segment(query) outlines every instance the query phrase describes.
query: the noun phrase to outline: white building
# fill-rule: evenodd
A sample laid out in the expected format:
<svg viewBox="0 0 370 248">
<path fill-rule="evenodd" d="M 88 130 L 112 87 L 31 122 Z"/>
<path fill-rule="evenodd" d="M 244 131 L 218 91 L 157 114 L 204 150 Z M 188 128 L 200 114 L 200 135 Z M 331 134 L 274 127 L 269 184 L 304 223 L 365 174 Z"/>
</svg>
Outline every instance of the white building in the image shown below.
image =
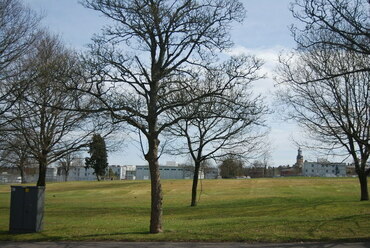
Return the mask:
<svg viewBox="0 0 370 248">
<path fill-rule="evenodd" d="M 135 180 L 136 175 L 135 170 L 136 172 L 136 166 L 128 165 L 120 166 L 122 165 L 110 165 L 106 170 L 106 174 L 108 177 L 113 176 L 108 174 L 110 170 L 114 173 L 114 177 L 115 176 L 120 180 Z"/>
<path fill-rule="evenodd" d="M 161 179 L 193 179 L 194 173 L 194 167 L 190 166 L 186 166 L 178 165 L 177 163 L 173 162 L 167 162 L 166 165 L 161 165 L 159 168 Z M 142 165 L 140 166 L 136 166 L 136 179 L 139 180 L 149 180 L 150 178 L 150 173 L 149 166 L 147 165 Z M 199 179 L 215 179 L 217 178 L 219 173 L 217 168 L 208 168 L 206 174 L 204 171 L 200 171 L 199 174 Z"/>
<path fill-rule="evenodd" d="M 129 180 L 135 180 L 136 178 L 136 166 L 131 165 L 127 165 L 126 168 L 125 175 L 124 179 Z"/>
<path fill-rule="evenodd" d="M 302 172 L 303 176 L 312 177 L 345 177 L 346 175 L 346 164 L 344 163 L 331 163 L 326 161 L 310 162 L 305 161 L 303 165 Z"/>
<path fill-rule="evenodd" d="M 215 167 L 210 167 L 212 168 L 207 168 L 206 171 L 202 172 L 204 173 L 204 178 L 207 179 L 217 179 L 219 176 L 219 169 Z"/>
<path fill-rule="evenodd" d="M 46 177 L 56 177 L 57 175 L 57 168 L 55 167 L 47 167 L 46 170 Z"/>
<path fill-rule="evenodd" d="M 106 169 L 106 178 L 113 178 L 121 180 L 135 180 L 136 166 L 128 165 L 123 166 L 119 165 L 109 165 Z M 94 169 L 92 168 L 86 168 L 83 166 L 77 166 L 75 167 L 71 167 L 69 171 L 68 180 L 69 181 L 93 181 L 97 180 L 96 176 L 94 173 Z M 60 171 L 61 175 L 64 179 L 63 171 Z M 110 173 L 114 173 L 112 175 L 108 174 Z"/>
<path fill-rule="evenodd" d="M 161 179 L 184 179 L 185 177 L 185 170 L 183 167 L 175 166 L 160 166 L 159 171 L 160 171 Z M 149 166 L 147 165 L 143 165 L 139 166 L 136 166 L 136 180 L 149 180 L 150 178 L 150 173 Z"/>
<path fill-rule="evenodd" d="M 166 161 L 166 165 L 160 165 L 159 169 L 160 173 L 161 179 L 184 179 L 185 177 L 184 171 L 185 172 L 186 171 L 183 167 L 179 167 L 177 162 L 172 161 L 168 161 L 167 163 Z M 136 166 L 136 180 L 148 180 L 151 178 L 150 175 L 150 170 L 148 165 L 140 165 Z"/>
<path fill-rule="evenodd" d="M 69 181 L 92 181 L 97 180 L 96 176 L 94 173 L 94 169 L 92 168 L 87 168 L 83 166 L 77 166 L 75 167 L 71 167 L 69 171 L 68 180 Z"/>
<path fill-rule="evenodd" d="M 106 169 L 105 179 L 132 180 L 150 180 L 150 171 L 148 165 L 141 165 L 137 166 L 131 165 L 109 165 Z M 178 165 L 176 162 L 167 162 L 166 165 L 160 166 L 159 170 L 160 170 L 161 179 L 193 179 L 194 171 L 194 167 Z M 74 166 L 70 168 L 67 180 L 70 181 L 93 181 L 97 180 L 96 176 L 93 168 L 87 168 L 83 166 Z M 47 171 L 47 181 L 64 181 L 65 179 L 64 171 L 55 167 L 50 167 Z M 205 179 L 203 178 L 212 179 L 217 178 L 218 174 L 218 168 L 208 168 L 207 173 L 200 171 L 199 175 L 199 179 Z"/>
</svg>

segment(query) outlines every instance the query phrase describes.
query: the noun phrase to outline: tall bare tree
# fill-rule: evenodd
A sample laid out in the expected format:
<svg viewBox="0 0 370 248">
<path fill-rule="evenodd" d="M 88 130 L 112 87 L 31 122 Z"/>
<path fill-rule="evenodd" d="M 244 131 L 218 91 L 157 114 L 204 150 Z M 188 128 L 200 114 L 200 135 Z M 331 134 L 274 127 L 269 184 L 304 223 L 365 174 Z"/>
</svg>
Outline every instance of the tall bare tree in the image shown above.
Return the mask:
<svg viewBox="0 0 370 248">
<path fill-rule="evenodd" d="M 186 106 L 192 99 L 193 86 L 187 83 L 187 79 L 192 76 L 189 70 L 206 65 L 208 61 L 214 58 L 217 51 L 230 47 L 231 43 L 229 33 L 231 23 L 235 21 L 242 21 L 244 17 L 244 7 L 238 0 L 225 1 L 221 0 L 182 0 L 178 1 L 166 0 L 83 0 L 84 5 L 89 8 L 98 11 L 111 20 L 113 24 L 104 29 L 102 35 L 95 37 L 91 46 L 91 72 L 94 77 L 90 79 L 91 85 L 90 93 L 97 97 L 102 105 L 99 110 L 108 110 L 116 120 L 126 122 L 143 134 L 146 139 L 148 147 L 144 153 L 150 167 L 151 181 L 151 209 L 150 232 L 155 233 L 162 232 L 162 190 L 158 163 L 159 153 L 160 134 L 167 128 L 179 120 L 167 120 L 166 114 L 169 110 Z M 208 96 L 214 92 L 207 92 Z"/>
<path fill-rule="evenodd" d="M 14 77 L 19 73 L 18 66 L 23 57 L 29 52 L 37 37 L 39 20 L 40 22 L 40 17 L 24 6 L 20 0 L 0 0 L 0 124 L 4 122 L 2 118 L 4 113 L 9 109 L 19 96 L 19 94 L 14 94 L 21 89 L 26 90 L 27 83 L 14 80 Z"/>
<path fill-rule="evenodd" d="M 344 148 L 353 159 L 360 182 L 361 192 L 361 200 L 369 200 L 367 180 L 370 170 L 365 168 L 370 155 L 370 71 L 343 73 L 354 67 L 368 65 L 370 61 L 370 56 L 352 51 L 346 51 L 342 49 L 324 48 L 315 50 L 303 52 L 281 63 L 280 68 L 280 79 L 286 89 L 280 92 L 281 102 L 289 106 L 288 116 L 296 120 L 298 124 L 307 130 L 310 137 L 319 142 L 319 147 L 331 150 Z M 339 75 L 334 78 L 325 76 L 334 74 Z"/>
<path fill-rule="evenodd" d="M 340 146 L 345 148 L 355 161 L 356 170 L 359 176 L 361 188 L 361 200 L 368 200 L 367 179 L 369 172 L 364 169 L 369 156 L 369 77 L 370 69 L 369 65 L 370 47 L 370 2 L 366 0 L 297 0 L 291 5 L 291 10 L 295 18 L 300 21 L 301 25 L 292 27 L 292 33 L 298 45 L 297 49 L 298 55 L 289 61 L 282 61 L 280 72 L 282 82 L 286 82 L 291 90 L 289 95 L 294 97 L 290 99 L 283 98 L 297 110 L 291 115 L 315 135 L 317 139 L 334 147 Z M 298 102 L 299 97 L 302 102 Z"/>
<path fill-rule="evenodd" d="M 204 91 L 210 91 L 208 87 L 212 88 L 219 87 L 223 89 L 222 95 L 215 95 L 201 99 L 190 104 L 180 112 L 174 111 L 171 118 L 176 119 L 180 116 L 187 116 L 189 117 L 178 122 L 168 130 L 171 135 L 180 139 L 175 145 L 171 147 L 169 152 L 172 154 L 180 155 L 190 154 L 195 166 L 192 189 L 191 206 L 197 206 L 197 196 L 198 180 L 202 162 L 211 159 L 217 159 L 231 155 L 246 156 L 251 156 L 252 151 L 256 152 L 262 145 L 265 132 L 261 131 L 264 122 L 263 117 L 267 112 L 266 106 L 264 105 L 260 96 L 253 96 L 253 92 L 251 92 L 251 83 L 262 77 L 258 74 L 259 70 L 262 65 L 261 61 L 251 56 L 239 56 L 231 59 L 213 70 L 208 70 L 207 75 L 200 79 L 194 82 L 199 85 L 197 91 L 193 93 L 202 95 Z M 185 145 L 178 144 L 183 139 Z"/>
<path fill-rule="evenodd" d="M 65 48 L 61 43 L 58 38 L 45 32 L 39 38 L 35 45 L 34 52 L 28 55 L 26 66 L 29 68 L 21 75 L 30 85 L 27 91 L 22 91 L 22 97 L 17 100 L 10 110 L 9 116 L 12 120 L 9 125 L 14 130 L 24 139 L 33 158 L 38 162 L 39 168 L 39 177 L 37 183 L 38 186 L 45 186 L 46 172 L 48 165 L 57 161 L 68 153 L 78 150 L 87 145 L 89 137 L 94 131 L 92 125 L 88 120 L 88 114 L 67 110 L 65 109 L 75 109 L 76 105 L 80 105 L 80 97 L 77 95 L 65 90 L 64 86 L 66 81 L 74 81 L 75 69 L 79 67 L 77 58 L 74 53 Z"/>
</svg>

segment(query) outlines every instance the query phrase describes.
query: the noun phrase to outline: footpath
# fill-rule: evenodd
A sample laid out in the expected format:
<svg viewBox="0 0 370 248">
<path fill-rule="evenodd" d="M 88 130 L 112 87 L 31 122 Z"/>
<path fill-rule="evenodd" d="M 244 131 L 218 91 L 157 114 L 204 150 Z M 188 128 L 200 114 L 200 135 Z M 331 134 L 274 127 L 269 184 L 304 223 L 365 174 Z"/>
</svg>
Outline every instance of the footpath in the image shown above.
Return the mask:
<svg viewBox="0 0 370 248">
<path fill-rule="evenodd" d="M 302 243 L 260 244 L 234 243 L 209 243 L 187 242 L 116 242 L 0 242 L 0 247 L 3 248 L 281 248 L 351 248 L 370 248 L 370 242 L 342 243 Z"/>
</svg>

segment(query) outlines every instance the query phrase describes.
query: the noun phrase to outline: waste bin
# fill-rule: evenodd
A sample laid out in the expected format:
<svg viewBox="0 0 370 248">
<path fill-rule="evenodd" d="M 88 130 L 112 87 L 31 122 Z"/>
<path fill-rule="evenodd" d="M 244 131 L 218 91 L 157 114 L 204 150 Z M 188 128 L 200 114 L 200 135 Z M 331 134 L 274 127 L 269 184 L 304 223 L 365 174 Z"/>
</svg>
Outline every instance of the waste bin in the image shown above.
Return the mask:
<svg viewBox="0 0 370 248">
<path fill-rule="evenodd" d="M 43 227 L 44 198 L 45 187 L 35 186 L 11 186 L 11 198 L 10 215 L 10 219 L 9 232 L 14 233 L 21 233 L 38 232 L 42 231 Z"/>
</svg>

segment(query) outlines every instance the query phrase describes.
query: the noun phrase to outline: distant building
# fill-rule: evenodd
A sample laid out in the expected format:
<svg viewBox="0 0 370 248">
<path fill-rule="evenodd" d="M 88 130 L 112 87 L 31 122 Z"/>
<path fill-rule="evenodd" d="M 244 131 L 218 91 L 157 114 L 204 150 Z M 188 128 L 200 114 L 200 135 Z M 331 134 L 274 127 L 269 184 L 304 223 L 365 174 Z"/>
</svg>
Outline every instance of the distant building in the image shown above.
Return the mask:
<svg viewBox="0 0 370 248">
<path fill-rule="evenodd" d="M 284 177 L 289 176 L 302 176 L 302 168 L 304 163 L 303 161 L 303 157 L 301 147 L 300 149 L 299 147 L 298 152 L 296 159 L 296 163 L 291 167 L 290 166 L 284 167 L 280 167 L 280 175 Z"/>
<path fill-rule="evenodd" d="M 219 176 L 219 169 L 215 167 L 206 167 L 208 168 L 204 169 L 203 174 L 204 172 L 204 178 L 207 179 L 215 179 L 219 178 L 220 174 Z"/>
<path fill-rule="evenodd" d="M 347 175 L 346 168 L 346 164 L 344 163 L 332 163 L 325 161 L 311 162 L 307 162 L 306 160 L 303 165 L 303 176 L 312 177 L 344 177 Z"/>
<path fill-rule="evenodd" d="M 135 180 L 136 178 L 136 166 L 132 165 L 126 165 L 128 166 L 124 166 L 125 171 L 124 173 L 124 177 L 120 179 L 131 180 Z"/>
<path fill-rule="evenodd" d="M 0 168 L 0 183 L 18 183 L 17 180 L 21 175 L 19 170 L 16 166 L 10 165 L 1 165 Z M 34 166 L 32 166 L 24 168 L 24 176 L 25 182 L 32 182 L 38 179 L 37 178 L 37 177 L 33 175 L 38 175 L 38 168 Z"/>
<path fill-rule="evenodd" d="M 135 180 L 136 168 L 136 166 L 128 165 L 109 165 L 106 169 L 106 176 L 109 178 L 113 178 L 121 180 Z M 108 174 L 113 171 L 113 175 Z"/>
<path fill-rule="evenodd" d="M 289 165 L 287 166 L 283 166 L 279 167 L 280 171 L 280 176 L 284 177 L 293 176 L 299 176 L 303 175 L 301 173 L 301 169 L 300 169 L 296 167 L 295 166 L 291 167 Z"/>
<path fill-rule="evenodd" d="M 54 167 L 47 167 L 46 170 L 46 175 L 45 180 L 48 182 L 53 182 L 58 180 L 56 180 L 57 176 L 58 168 Z"/>
<path fill-rule="evenodd" d="M 161 179 L 193 179 L 194 175 L 194 166 L 179 165 L 173 162 L 167 162 L 166 165 L 161 165 L 159 168 Z M 199 171 L 199 179 L 214 179 L 218 178 L 219 174 L 218 168 L 208 167 L 203 171 Z M 150 171 L 148 165 L 143 165 L 141 166 L 136 166 L 136 180 L 150 180 Z"/>
<path fill-rule="evenodd" d="M 187 175 L 188 171 L 184 167 L 174 166 L 160 166 L 159 169 L 161 177 L 161 179 L 185 179 Z M 147 165 L 144 165 L 140 166 L 136 166 L 136 180 L 149 180 L 150 178 L 150 173 L 149 166 Z"/>
<path fill-rule="evenodd" d="M 110 179 L 125 180 L 149 180 L 150 176 L 149 165 L 109 165 L 106 169 L 106 176 L 101 178 L 104 180 Z M 192 179 L 194 174 L 194 166 L 187 166 L 179 165 L 175 162 L 167 162 L 165 166 L 160 166 L 161 179 Z M 67 181 L 93 181 L 97 180 L 95 173 L 93 168 L 87 168 L 84 166 L 72 166 L 69 170 Z M 19 172 L 17 168 L 12 166 L 13 167 L 0 167 L 0 183 L 7 183 L 16 182 L 19 176 Z M 65 171 L 59 167 L 52 166 L 47 167 L 46 176 L 46 182 L 61 182 L 65 181 Z M 208 167 L 205 170 L 200 172 L 199 179 L 214 179 L 218 177 L 218 168 Z M 26 182 L 36 182 L 38 178 L 38 169 L 33 167 L 31 171 L 27 168 Z"/>
<path fill-rule="evenodd" d="M 354 164 L 353 163 L 348 165 L 347 166 L 346 168 L 347 176 L 357 176 L 356 168 Z M 365 170 L 370 170 L 370 163 L 368 163 L 367 165 L 366 163 Z M 369 176 L 370 178 L 370 175 Z"/>
<path fill-rule="evenodd" d="M 77 167 L 72 167 L 70 168 L 67 180 L 70 181 L 92 181 L 97 180 L 96 176 L 94 173 L 94 169 L 92 168 L 87 168 L 83 166 L 75 166 Z"/>
</svg>

